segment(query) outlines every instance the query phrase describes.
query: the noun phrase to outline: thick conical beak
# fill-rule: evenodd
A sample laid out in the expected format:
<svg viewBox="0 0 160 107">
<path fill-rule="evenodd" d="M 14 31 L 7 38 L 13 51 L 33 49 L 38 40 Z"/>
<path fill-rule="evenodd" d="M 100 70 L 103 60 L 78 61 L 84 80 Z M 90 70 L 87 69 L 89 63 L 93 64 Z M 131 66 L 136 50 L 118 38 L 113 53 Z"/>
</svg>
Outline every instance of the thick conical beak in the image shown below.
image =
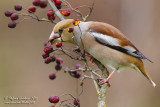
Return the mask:
<svg viewBox="0 0 160 107">
<path fill-rule="evenodd" d="M 49 41 L 51 44 L 52 45 L 61 41 L 61 39 L 58 33 L 56 33 L 52 32 L 49 38 Z"/>
</svg>

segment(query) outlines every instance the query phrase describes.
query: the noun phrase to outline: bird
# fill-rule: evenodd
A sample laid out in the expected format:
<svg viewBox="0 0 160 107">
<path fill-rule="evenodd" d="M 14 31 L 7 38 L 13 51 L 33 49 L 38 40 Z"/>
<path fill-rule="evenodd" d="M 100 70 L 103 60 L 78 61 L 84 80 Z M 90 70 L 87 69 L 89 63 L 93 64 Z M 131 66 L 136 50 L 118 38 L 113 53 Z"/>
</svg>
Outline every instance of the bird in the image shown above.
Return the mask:
<svg viewBox="0 0 160 107">
<path fill-rule="evenodd" d="M 148 60 L 148 61 L 152 62 L 152 61 L 143 55 L 127 38 L 120 30 L 109 24 L 102 22 L 90 21 L 84 22 L 79 20 L 71 19 L 64 19 L 55 25 L 51 34 L 49 37 L 49 41 L 52 45 L 57 43 L 61 41 L 64 42 L 70 43 L 78 46 L 94 57 L 94 58 L 100 62 L 107 68 L 107 67 L 114 71 L 106 78 L 100 79 L 100 83 L 103 84 L 107 82 L 108 82 L 111 77 L 115 72 L 119 72 L 127 68 L 131 68 L 145 76 L 153 86 L 154 88 L 156 85 L 150 77 L 146 71 L 142 59 Z M 72 28 L 72 32 L 68 31 Z"/>
</svg>

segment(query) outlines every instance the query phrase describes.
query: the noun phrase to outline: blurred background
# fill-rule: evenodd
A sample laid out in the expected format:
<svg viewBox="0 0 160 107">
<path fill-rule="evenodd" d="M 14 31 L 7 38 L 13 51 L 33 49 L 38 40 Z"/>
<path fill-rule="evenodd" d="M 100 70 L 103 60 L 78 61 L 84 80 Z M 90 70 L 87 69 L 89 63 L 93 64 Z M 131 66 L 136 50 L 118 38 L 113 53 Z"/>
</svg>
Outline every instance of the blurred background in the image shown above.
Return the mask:
<svg viewBox="0 0 160 107">
<path fill-rule="evenodd" d="M 12 11 L 15 4 L 22 4 L 26 9 L 31 5 L 33 0 L 1 0 L 0 3 L 1 10 L 0 11 L 0 107 L 28 107 L 26 106 L 35 107 L 48 107 L 51 105 L 48 100 L 49 96 L 54 95 L 61 95 L 65 93 L 70 93 L 76 96 L 76 91 L 77 79 L 71 78 L 68 74 L 64 74 L 63 71 L 59 72 L 56 79 L 52 81 L 47 78 L 50 72 L 55 72 L 53 63 L 48 65 L 44 64 L 44 60 L 42 59 L 41 55 L 43 51 L 43 43 L 47 41 L 50 34 L 54 25 L 50 23 L 44 22 L 38 22 L 34 20 L 27 20 L 17 25 L 16 29 L 11 29 L 7 27 L 8 23 L 11 20 L 3 15 L 5 10 L 12 9 Z M 108 23 L 116 27 L 122 31 L 144 55 L 151 59 L 154 63 L 144 61 L 146 69 L 154 81 L 157 85 L 157 87 L 153 88 L 146 78 L 141 75 L 133 70 L 129 69 L 126 70 L 113 76 L 110 82 L 111 82 L 112 86 L 107 89 L 107 107 L 160 107 L 160 81 L 159 77 L 160 73 L 160 35 L 160 0 L 95 0 L 94 10 L 89 20 L 95 21 L 99 21 Z M 91 80 L 86 80 L 84 86 L 84 92 L 80 97 L 81 107 L 97 107 L 97 98 L 96 91 Z M 38 99 L 35 103 L 30 105 L 24 104 L 4 104 L 5 100 L 3 99 L 7 96 L 16 97 L 37 97 Z M 91 5 L 93 0 L 69 0 L 73 7 L 77 7 L 81 5 Z M 64 58 L 64 65 L 70 67 L 75 65 L 76 61 L 70 60 L 70 58 L 61 56 Z M 40 18 L 45 17 L 48 10 L 49 6 L 45 9 L 38 9 L 36 13 Z M 86 13 L 86 8 L 83 13 Z"/>
</svg>

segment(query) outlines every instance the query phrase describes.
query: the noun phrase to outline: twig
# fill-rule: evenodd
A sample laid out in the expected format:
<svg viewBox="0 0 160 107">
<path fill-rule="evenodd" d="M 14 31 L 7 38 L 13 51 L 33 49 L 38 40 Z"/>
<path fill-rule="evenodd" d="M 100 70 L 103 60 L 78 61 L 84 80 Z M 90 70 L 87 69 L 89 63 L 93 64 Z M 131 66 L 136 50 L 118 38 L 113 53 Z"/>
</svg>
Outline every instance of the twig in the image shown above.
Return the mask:
<svg viewBox="0 0 160 107">
<path fill-rule="evenodd" d="M 61 51 L 66 55 L 68 56 L 72 59 L 82 61 L 84 59 L 80 59 L 79 57 L 74 58 L 76 57 L 73 57 L 65 52 L 61 46 Z"/>
</svg>

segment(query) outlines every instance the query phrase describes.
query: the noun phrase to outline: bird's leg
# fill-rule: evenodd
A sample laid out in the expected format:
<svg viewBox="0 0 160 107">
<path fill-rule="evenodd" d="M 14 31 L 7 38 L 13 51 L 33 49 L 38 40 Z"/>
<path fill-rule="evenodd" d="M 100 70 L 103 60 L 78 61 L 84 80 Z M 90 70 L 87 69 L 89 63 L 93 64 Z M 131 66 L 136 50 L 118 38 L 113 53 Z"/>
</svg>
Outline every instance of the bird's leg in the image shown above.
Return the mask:
<svg viewBox="0 0 160 107">
<path fill-rule="evenodd" d="M 116 71 L 112 71 L 112 73 L 106 78 L 100 78 L 99 81 L 100 85 L 101 85 L 107 82 L 110 87 L 111 84 L 109 82 L 110 79 L 115 72 Z"/>
<path fill-rule="evenodd" d="M 95 58 L 91 55 L 85 54 L 85 56 L 89 57 L 91 62 L 93 63 L 94 59 Z"/>
</svg>

